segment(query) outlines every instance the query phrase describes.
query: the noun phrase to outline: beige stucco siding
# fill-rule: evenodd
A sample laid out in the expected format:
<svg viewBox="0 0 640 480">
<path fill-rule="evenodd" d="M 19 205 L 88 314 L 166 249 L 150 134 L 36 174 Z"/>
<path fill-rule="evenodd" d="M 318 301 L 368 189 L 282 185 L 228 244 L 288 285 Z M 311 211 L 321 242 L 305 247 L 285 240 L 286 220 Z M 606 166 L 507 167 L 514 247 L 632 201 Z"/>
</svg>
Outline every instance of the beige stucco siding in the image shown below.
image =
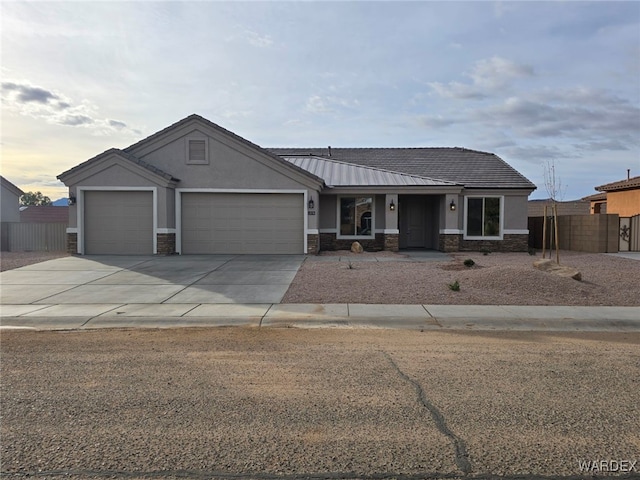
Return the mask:
<svg viewBox="0 0 640 480">
<path fill-rule="evenodd" d="M 615 191 L 607 192 L 606 207 L 608 214 L 617 214 L 621 217 L 629 217 L 640 214 L 640 189 L 635 190 Z"/>
<path fill-rule="evenodd" d="M 505 195 L 504 200 L 504 230 L 524 230 L 528 229 L 528 196 L 520 195 Z"/>
<path fill-rule="evenodd" d="M 11 192 L 6 189 L 2 188 L 1 203 L 1 222 L 20 222 L 19 203 L 19 196 Z"/>
<path fill-rule="evenodd" d="M 79 193 L 81 189 L 101 189 L 110 190 L 123 187 L 133 189 L 138 187 L 143 188 L 155 187 L 157 191 L 158 228 L 175 228 L 174 197 L 174 190 L 160 185 L 152 180 L 153 176 L 148 177 L 139 173 L 139 169 L 134 165 L 117 163 L 106 166 L 97 166 L 89 170 L 87 175 L 70 189 L 79 201 L 84 201 Z M 75 206 L 70 206 L 70 214 L 69 227 L 77 227 L 77 211 Z"/>
<path fill-rule="evenodd" d="M 337 205 L 337 195 L 320 195 L 320 208 L 319 229 L 336 229 L 337 227 L 336 213 Z"/>
<path fill-rule="evenodd" d="M 302 174 L 290 170 L 287 165 L 277 165 L 277 160 L 253 149 L 248 148 L 218 134 L 194 129 L 150 152 L 143 151 L 137 154 L 140 159 L 157 167 L 180 179 L 180 188 L 214 188 L 237 189 L 296 189 L 307 188 L 302 182 Z M 187 159 L 187 141 L 191 138 L 206 138 L 208 150 L 208 164 L 188 164 Z"/>
</svg>

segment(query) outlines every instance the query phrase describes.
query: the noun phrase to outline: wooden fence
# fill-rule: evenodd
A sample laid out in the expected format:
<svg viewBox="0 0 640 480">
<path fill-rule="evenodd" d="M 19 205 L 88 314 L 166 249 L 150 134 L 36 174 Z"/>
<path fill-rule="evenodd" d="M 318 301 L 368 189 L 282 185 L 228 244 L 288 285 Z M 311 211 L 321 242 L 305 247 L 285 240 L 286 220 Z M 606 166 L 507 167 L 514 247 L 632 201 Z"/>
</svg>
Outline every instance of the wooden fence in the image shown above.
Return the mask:
<svg viewBox="0 0 640 480">
<path fill-rule="evenodd" d="M 67 223 L 32 223 L 2 222 L 1 229 L 1 246 L 3 251 L 66 251 L 66 235 Z"/>
</svg>

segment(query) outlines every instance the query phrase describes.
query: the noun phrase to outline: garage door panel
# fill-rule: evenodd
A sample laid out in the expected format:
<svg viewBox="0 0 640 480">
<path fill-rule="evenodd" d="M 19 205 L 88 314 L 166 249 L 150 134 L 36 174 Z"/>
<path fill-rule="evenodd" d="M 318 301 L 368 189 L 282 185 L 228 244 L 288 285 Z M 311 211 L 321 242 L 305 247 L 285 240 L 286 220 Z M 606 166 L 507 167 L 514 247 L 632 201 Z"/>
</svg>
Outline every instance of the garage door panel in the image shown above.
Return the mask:
<svg viewBox="0 0 640 480">
<path fill-rule="evenodd" d="M 135 191 L 85 191 L 84 196 L 84 241 L 86 254 L 153 254 L 153 197 L 152 192 Z"/>
<path fill-rule="evenodd" d="M 186 254 L 251 253 L 261 253 L 298 254 L 303 253 L 304 215 L 302 194 L 238 194 L 216 193 L 183 193 L 182 198 L 182 252 Z"/>
</svg>

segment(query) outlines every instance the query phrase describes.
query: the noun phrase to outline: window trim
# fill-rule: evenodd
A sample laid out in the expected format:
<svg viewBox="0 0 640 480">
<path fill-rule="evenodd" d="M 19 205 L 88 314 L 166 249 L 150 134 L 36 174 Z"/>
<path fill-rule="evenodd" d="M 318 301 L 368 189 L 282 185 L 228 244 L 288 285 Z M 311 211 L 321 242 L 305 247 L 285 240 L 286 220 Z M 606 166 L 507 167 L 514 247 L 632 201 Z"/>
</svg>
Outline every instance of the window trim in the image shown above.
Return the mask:
<svg viewBox="0 0 640 480">
<path fill-rule="evenodd" d="M 209 152 L 208 137 L 201 135 L 191 135 L 185 138 L 185 157 L 187 165 L 209 165 Z M 204 141 L 205 155 L 204 160 L 192 160 L 190 157 L 190 141 Z"/>
<path fill-rule="evenodd" d="M 375 208 L 376 204 L 375 199 L 375 194 L 347 194 L 343 195 L 338 195 L 336 203 L 336 239 L 351 239 L 355 240 L 360 239 L 375 239 L 375 221 L 376 213 Z M 371 198 L 371 235 L 345 235 L 341 234 L 341 198 Z"/>
<path fill-rule="evenodd" d="M 504 195 L 495 195 L 488 194 L 484 195 L 470 195 L 464 197 L 463 234 L 463 240 L 503 240 L 504 236 Z M 489 198 L 498 198 L 500 202 L 499 235 L 493 236 L 471 236 L 467 234 L 468 222 L 468 200 L 478 198 L 484 199 Z M 483 226 L 484 224 L 484 210 L 483 212 Z M 484 207 L 484 200 L 483 202 L 483 209 Z"/>
</svg>

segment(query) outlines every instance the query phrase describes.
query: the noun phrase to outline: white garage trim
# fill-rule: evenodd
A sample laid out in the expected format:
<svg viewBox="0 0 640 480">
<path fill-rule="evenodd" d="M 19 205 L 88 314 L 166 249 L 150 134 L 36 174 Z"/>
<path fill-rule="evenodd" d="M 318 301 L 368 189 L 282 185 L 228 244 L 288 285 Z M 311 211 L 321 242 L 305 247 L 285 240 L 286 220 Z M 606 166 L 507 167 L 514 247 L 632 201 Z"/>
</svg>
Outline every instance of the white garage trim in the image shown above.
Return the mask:
<svg viewBox="0 0 640 480">
<path fill-rule="evenodd" d="M 84 195 L 84 191 L 148 191 L 152 192 L 153 200 L 153 254 L 157 254 L 157 235 L 158 231 L 157 222 L 158 200 L 157 187 L 77 187 L 77 206 L 76 210 L 77 214 L 77 254 L 85 254 L 84 215 L 85 206 Z"/>
<path fill-rule="evenodd" d="M 240 194 L 244 193 L 251 194 L 303 194 L 303 199 L 302 212 L 304 225 L 303 246 L 303 252 L 307 254 L 308 250 L 307 234 L 309 233 L 308 226 L 307 204 L 308 200 L 308 191 L 302 189 L 298 190 L 294 189 L 237 189 L 195 188 L 179 188 L 175 190 L 175 208 L 176 230 L 176 253 L 182 254 L 182 193 L 235 193 Z"/>
</svg>

